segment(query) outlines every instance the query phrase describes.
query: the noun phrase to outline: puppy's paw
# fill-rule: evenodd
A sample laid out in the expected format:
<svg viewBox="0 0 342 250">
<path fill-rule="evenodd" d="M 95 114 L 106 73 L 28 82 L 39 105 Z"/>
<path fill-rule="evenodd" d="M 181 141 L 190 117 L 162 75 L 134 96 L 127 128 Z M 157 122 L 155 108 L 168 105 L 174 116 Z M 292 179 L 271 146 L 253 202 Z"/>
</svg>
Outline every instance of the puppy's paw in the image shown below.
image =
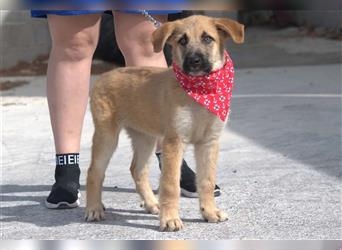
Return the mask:
<svg viewBox="0 0 342 250">
<path fill-rule="evenodd" d="M 183 224 L 180 218 L 164 219 L 161 218 L 160 221 L 160 230 L 163 231 L 173 232 L 174 231 L 178 231 L 182 229 L 183 229 Z"/>
<path fill-rule="evenodd" d="M 144 208 L 148 213 L 155 215 L 159 214 L 159 204 L 157 203 L 147 203 L 143 201 L 142 201 L 140 205 L 140 207 Z"/>
<path fill-rule="evenodd" d="M 94 206 L 90 206 L 86 208 L 85 217 L 84 216 L 85 221 L 89 222 L 94 221 L 100 221 L 105 219 L 104 207 L 101 203 L 100 205 Z"/>
<path fill-rule="evenodd" d="M 155 215 L 159 214 L 159 204 L 157 203 L 155 204 L 145 204 L 145 209 L 147 212 L 152 214 Z"/>
<path fill-rule="evenodd" d="M 228 220 L 228 215 L 224 212 L 222 210 L 216 209 L 210 210 L 203 208 L 201 208 L 201 213 L 203 217 L 207 222 L 211 223 L 215 223 L 222 222 Z"/>
</svg>

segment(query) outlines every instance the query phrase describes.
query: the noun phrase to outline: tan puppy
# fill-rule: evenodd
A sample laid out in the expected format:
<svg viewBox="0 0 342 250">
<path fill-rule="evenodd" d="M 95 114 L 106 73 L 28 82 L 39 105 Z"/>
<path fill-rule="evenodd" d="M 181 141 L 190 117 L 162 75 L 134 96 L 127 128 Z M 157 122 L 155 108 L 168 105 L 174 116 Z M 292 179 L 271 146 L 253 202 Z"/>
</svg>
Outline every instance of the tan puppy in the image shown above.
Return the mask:
<svg viewBox="0 0 342 250">
<path fill-rule="evenodd" d="M 217 208 L 214 199 L 214 190 L 216 171 L 216 165 L 219 149 L 219 138 L 225 123 L 189 97 L 177 81 L 172 69 L 149 67 L 128 67 L 114 70 L 102 75 L 93 88 L 91 99 L 91 107 L 95 128 L 93 139 L 91 164 L 88 171 L 87 184 L 87 202 L 85 220 L 90 221 L 96 221 L 104 219 L 104 210 L 101 200 L 101 191 L 106 169 L 110 159 L 117 145 L 119 133 L 122 128 L 126 129 L 131 138 L 134 154 L 130 169 L 138 192 L 147 211 L 154 214 L 160 213 L 160 230 L 177 231 L 183 227 L 178 212 L 178 207 L 180 192 L 180 169 L 183 152 L 186 144 L 194 144 L 197 169 L 197 185 L 200 203 L 200 210 L 204 219 L 210 222 L 219 222 L 227 219 L 226 214 Z M 231 36 L 235 42 L 242 43 L 244 38 L 244 26 L 230 19 L 212 18 L 204 16 L 192 16 L 184 19 L 166 23 L 154 32 L 152 40 L 155 52 L 161 52 L 166 42 L 173 46 L 173 59 L 187 74 L 196 75 L 202 75 L 223 66 L 224 41 Z M 151 189 L 148 178 L 148 161 L 154 150 L 157 138 L 163 138 L 162 159 L 162 171 L 160 183 L 159 205 Z M 201 57 L 201 62 L 194 64 L 192 60 L 195 54 Z"/>
</svg>

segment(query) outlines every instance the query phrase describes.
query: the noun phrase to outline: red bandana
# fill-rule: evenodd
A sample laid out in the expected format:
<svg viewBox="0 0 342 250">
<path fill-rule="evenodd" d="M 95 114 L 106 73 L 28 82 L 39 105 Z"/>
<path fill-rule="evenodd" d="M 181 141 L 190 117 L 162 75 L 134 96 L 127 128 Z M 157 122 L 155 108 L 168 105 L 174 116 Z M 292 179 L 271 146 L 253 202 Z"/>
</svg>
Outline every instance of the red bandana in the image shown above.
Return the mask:
<svg viewBox="0 0 342 250">
<path fill-rule="evenodd" d="M 186 92 L 190 96 L 197 102 L 202 105 L 217 116 L 224 122 L 228 114 L 232 92 L 234 76 L 234 72 L 233 63 L 227 52 L 225 52 L 225 62 L 224 66 L 220 69 L 209 73 L 209 74 L 201 76 L 193 76 L 185 74 L 180 68 L 180 67 L 173 62 L 173 69 L 175 73 L 176 77 L 178 81 Z"/>
</svg>

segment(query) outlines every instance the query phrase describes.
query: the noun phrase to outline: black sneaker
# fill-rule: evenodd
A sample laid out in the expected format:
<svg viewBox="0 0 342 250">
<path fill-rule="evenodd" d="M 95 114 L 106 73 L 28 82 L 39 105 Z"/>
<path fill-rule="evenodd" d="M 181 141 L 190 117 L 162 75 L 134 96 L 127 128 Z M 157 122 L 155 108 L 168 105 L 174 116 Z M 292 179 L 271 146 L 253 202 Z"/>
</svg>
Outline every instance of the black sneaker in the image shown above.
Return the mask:
<svg viewBox="0 0 342 250">
<path fill-rule="evenodd" d="M 80 191 L 79 193 L 80 186 L 79 182 L 80 170 L 78 166 L 57 166 L 55 172 L 55 178 L 56 182 L 53 185 L 50 193 L 45 202 L 46 207 L 50 209 L 58 209 L 75 208 L 80 205 Z"/>
<path fill-rule="evenodd" d="M 195 173 L 192 170 L 187 164 L 185 160 L 183 158 L 181 169 L 181 181 L 180 179 L 181 194 L 186 197 L 191 198 L 197 198 L 199 197 L 197 192 L 196 183 L 195 179 L 196 177 Z M 215 197 L 220 196 L 221 192 L 220 188 L 216 185 L 215 184 L 214 195 Z M 161 169 L 161 161 L 160 156 L 161 158 L 161 153 L 156 153 L 157 156 L 159 161 L 159 166 Z"/>
</svg>

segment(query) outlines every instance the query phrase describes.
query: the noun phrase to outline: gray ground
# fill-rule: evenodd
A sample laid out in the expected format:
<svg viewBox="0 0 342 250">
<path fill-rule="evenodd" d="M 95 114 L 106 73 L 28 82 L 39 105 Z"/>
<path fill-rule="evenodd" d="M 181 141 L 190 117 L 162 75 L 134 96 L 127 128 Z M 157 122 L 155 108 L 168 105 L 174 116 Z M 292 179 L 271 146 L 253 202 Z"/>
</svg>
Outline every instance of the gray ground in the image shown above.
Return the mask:
<svg viewBox="0 0 342 250">
<path fill-rule="evenodd" d="M 222 137 L 217 182 L 223 190 L 222 196 L 216 199 L 219 206 L 230 214 L 229 221 L 218 224 L 209 224 L 202 221 L 198 209 L 198 200 L 181 198 L 180 207 L 185 229 L 175 233 L 162 233 L 158 231 L 158 217 L 145 213 L 139 206 L 139 202 L 129 171 L 131 153 L 128 138 L 122 134 L 117 152 L 113 156 L 105 181 L 103 199 L 107 209 L 107 219 L 102 223 L 87 223 L 83 221 L 85 192 L 82 185 L 82 208 L 62 211 L 48 210 L 42 205 L 53 181 L 54 150 L 46 100 L 44 96 L 45 77 L 22 78 L 31 81 L 28 85 L 2 92 L 2 130 L 1 233 L 3 239 L 213 239 L 341 239 L 342 222 L 341 217 L 341 42 L 316 38 L 302 37 L 293 30 L 277 31 L 250 29 L 244 49 L 237 51 L 235 46 L 230 49 L 237 66 L 236 81 L 232 104 L 232 115 Z M 81 158 L 81 183 L 85 184 L 86 170 L 89 164 L 91 140 L 93 128 L 90 114 L 87 110 L 82 141 Z M 157 162 L 154 157 L 151 161 L 151 176 L 153 187 L 157 189 L 159 174 Z M 190 165 L 195 166 L 190 146 L 185 156 Z"/>
</svg>

